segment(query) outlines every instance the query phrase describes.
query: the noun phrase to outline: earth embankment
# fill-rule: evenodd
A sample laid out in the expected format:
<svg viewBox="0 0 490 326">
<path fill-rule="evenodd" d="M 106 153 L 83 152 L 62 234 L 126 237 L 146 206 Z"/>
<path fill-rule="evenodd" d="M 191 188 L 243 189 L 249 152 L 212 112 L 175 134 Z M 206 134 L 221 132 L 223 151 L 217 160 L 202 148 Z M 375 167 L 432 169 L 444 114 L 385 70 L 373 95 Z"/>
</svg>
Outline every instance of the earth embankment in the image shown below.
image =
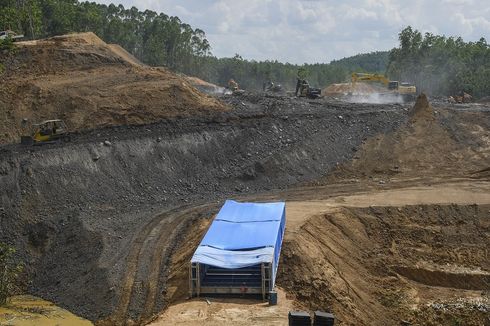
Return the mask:
<svg viewBox="0 0 490 326">
<path fill-rule="evenodd" d="M 164 68 L 155 68 L 143 65 L 135 58 L 119 46 L 106 44 L 93 33 L 81 33 L 54 37 L 48 39 L 16 43 L 16 47 L 13 53 L 0 53 L 0 60 L 3 64 L 5 71 L 0 74 L 0 125 L 1 143 L 19 142 L 20 136 L 30 134 L 33 124 L 52 119 L 63 119 L 71 131 L 77 131 L 108 126 L 147 124 L 171 117 L 205 115 L 211 112 L 230 110 L 223 103 L 198 91 L 187 80 Z"/>
</svg>

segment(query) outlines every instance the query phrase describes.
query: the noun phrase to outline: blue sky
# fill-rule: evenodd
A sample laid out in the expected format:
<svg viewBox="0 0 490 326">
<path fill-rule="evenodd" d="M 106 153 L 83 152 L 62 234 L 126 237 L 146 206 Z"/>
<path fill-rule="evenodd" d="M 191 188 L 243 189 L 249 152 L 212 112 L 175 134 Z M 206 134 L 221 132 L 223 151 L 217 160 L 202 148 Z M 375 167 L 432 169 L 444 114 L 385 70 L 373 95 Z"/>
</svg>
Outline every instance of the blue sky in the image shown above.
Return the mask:
<svg viewBox="0 0 490 326">
<path fill-rule="evenodd" d="M 327 62 L 356 54 L 380 50 L 389 50 L 398 44 L 397 35 L 400 30 L 409 25 L 421 31 L 438 34 L 462 36 L 466 41 L 475 41 L 483 36 L 490 42 L 490 0 L 354 0 L 180 0 L 120 0 L 125 7 L 135 6 L 141 10 L 149 9 L 176 16 L 193 27 L 204 30 L 212 46 L 212 53 L 218 57 L 233 56 L 236 52 L 248 59 L 264 60 L 275 59 L 282 62 L 299 63 Z M 106 0 L 97 0 L 102 3 L 111 3 Z"/>
</svg>

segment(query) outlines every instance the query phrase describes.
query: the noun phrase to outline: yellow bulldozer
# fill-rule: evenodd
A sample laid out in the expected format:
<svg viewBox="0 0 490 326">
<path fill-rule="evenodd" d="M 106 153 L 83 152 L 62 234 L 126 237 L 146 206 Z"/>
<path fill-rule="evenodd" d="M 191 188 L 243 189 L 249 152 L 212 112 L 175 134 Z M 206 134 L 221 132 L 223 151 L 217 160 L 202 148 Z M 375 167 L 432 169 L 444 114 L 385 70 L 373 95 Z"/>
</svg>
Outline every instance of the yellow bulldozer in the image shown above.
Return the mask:
<svg viewBox="0 0 490 326">
<path fill-rule="evenodd" d="M 403 82 L 395 81 L 391 81 L 385 76 L 380 74 L 364 73 L 352 73 L 351 77 L 351 81 L 354 86 L 358 82 L 379 82 L 383 84 L 387 87 L 388 93 L 393 93 L 402 96 L 406 100 L 412 100 L 416 97 L 417 91 L 416 87 L 412 84 Z"/>
<path fill-rule="evenodd" d="M 63 121 L 58 119 L 48 120 L 42 122 L 38 124 L 34 124 L 32 130 L 31 135 L 21 137 L 21 144 L 28 145 L 44 144 L 58 142 L 63 142 L 70 141 L 70 137 L 68 133 L 68 129 L 66 125 Z"/>
</svg>

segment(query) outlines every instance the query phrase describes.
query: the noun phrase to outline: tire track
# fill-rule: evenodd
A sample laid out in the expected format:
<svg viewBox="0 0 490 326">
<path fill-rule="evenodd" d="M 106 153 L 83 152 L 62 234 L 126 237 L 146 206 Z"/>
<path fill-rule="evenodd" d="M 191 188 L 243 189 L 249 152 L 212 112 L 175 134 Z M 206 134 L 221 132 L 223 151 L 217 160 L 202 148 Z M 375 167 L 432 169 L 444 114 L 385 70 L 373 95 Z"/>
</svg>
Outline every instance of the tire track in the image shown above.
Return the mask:
<svg viewBox="0 0 490 326">
<path fill-rule="evenodd" d="M 148 222 L 137 234 L 132 243 L 130 251 L 126 259 L 126 266 L 124 275 L 121 281 L 121 292 L 117 306 L 113 313 L 107 318 L 97 322 L 97 325 L 126 325 L 143 324 L 153 316 L 155 306 L 158 301 L 157 293 L 161 282 L 165 282 L 160 278 L 162 266 L 169 261 L 179 237 L 197 215 L 216 204 L 206 204 L 198 206 L 189 207 L 190 205 L 178 207 L 157 215 Z M 133 305 L 138 306 L 141 301 L 145 302 L 142 308 L 136 308 L 136 316 L 131 316 L 130 310 Z M 137 269 L 150 258 L 150 265 L 147 272 Z M 136 287 L 138 278 L 145 280 L 142 291 L 138 291 Z"/>
<path fill-rule="evenodd" d="M 181 209 L 182 208 L 176 208 L 161 214 L 157 215 L 139 231 L 132 242 L 131 249 L 126 259 L 126 264 L 125 273 L 121 281 L 122 286 L 121 288 L 121 292 L 117 306 L 113 313 L 106 319 L 98 322 L 99 325 L 126 325 L 128 320 L 127 317 L 127 313 L 131 300 L 131 296 L 133 292 L 134 283 L 139 263 L 142 256 L 142 251 L 143 247 L 148 240 L 148 237 L 153 229 L 154 230 L 167 217 L 173 213 Z"/>
</svg>

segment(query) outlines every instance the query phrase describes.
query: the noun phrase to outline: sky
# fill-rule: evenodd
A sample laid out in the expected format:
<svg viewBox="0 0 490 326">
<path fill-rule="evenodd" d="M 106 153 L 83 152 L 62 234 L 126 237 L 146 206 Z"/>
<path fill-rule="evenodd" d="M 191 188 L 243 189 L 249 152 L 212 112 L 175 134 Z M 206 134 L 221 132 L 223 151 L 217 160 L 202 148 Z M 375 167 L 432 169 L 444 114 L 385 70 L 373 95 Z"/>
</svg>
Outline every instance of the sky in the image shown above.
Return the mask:
<svg viewBox="0 0 490 326">
<path fill-rule="evenodd" d="M 193 27 L 203 29 L 211 45 L 213 55 L 220 57 L 230 57 L 238 53 L 245 59 L 270 60 L 300 64 L 305 63 L 324 63 L 361 53 L 382 50 L 388 50 L 398 45 L 398 33 L 405 27 L 409 25 L 420 31 L 449 36 L 462 36 L 465 41 L 476 41 L 483 37 L 490 41 L 490 0 L 317 0 L 120 0 L 125 7 L 135 6 L 140 10 L 148 9 L 178 17 Z M 97 0 L 102 3 L 111 3 L 107 0 Z"/>
</svg>

